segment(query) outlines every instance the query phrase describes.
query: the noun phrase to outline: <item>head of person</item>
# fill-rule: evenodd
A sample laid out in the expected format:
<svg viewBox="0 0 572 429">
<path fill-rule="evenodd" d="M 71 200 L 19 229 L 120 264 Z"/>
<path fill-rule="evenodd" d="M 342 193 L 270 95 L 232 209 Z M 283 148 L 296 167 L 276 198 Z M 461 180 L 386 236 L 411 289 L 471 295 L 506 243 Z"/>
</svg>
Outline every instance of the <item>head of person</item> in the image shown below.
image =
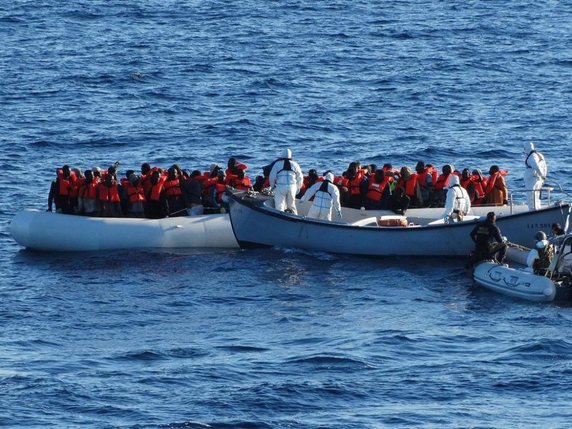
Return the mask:
<svg viewBox="0 0 572 429">
<path fill-rule="evenodd" d="M 82 172 L 77 168 L 71 168 L 71 171 L 75 174 L 76 178 L 82 178 L 83 176 Z"/>
<path fill-rule="evenodd" d="M 144 175 L 148 174 L 151 169 L 151 167 L 149 163 L 143 163 L 141 166 L 141 174 Z"/>
<path fill-rule="evenodd" d="M 216 164 L 211 164 L 210 167 L 210 176 L 211 178 L 218 177 L 218 173 L 220 169 L 220 167 Z"/>
<path fill-rule="evenodd" d="M 140 178 L 139 177 L 135 172 L 132 172 L 128 177 L 129 181 L 132 186 L 137 186 L 139 183 Z"/>
<path fill-rule="evenodd" d="M 459 185 L 460 183 L 459 177 L 456 175 L 451 175 L 451 177 L 449 180 L 449 188 Z"/>
<path fill-rule="evenodd" d="M 496 221 L 496 216 L 495 212 L 491 211 L 492 212 L 488 212 L 486 218 L 487 221 L 493 223 Z"/>
<path fill-rule="evenodd" d="M 525 156 L 526 156 L 536 149 L 533 143 L 531 142 L 526 142 L 524 143 L 523 144 L 523 152 Z"/>
<path fill-rule="evenodd" d="M 492 165 L 489 170 L 489 175 L 492 175 L 499 172 L 500 170 L 498 166 L 496 165 Z"/>
<path fill-rule="evenodd" d="M 462 179 L 464 180 L 468 180 L 470 178 L 471 174 L 469 169 L 468 168 L 464 168 L 462 171 Z"/>
<path fill-rule="evenodd" d="M 476 169 L 472 171 L 472 175 L 477 177 L 479 181 L 481 181 L 483 180 L 483 176 L 481 171 L 480 169 Z"/>
<path fill-rule="evenodd" d="M 448 164 L 446 164 L 442 167 L 442 171 L 443 175 L 448 175 L 452 173 L 453 172 L 453 168 L 452 165 Z"/>
<path fill-rule="evenodd" d="M 328 181 L 332 183 L 334 182 L 334 174 L 332 172 L 328 172 L 325 176 L 325 180 Z"/>
<path fill-rule="evenodd" d="M 383 180 L 385 175 L 385 171 L 382 169 L 378 169 L 380 170 L 376 170 L 374 177 L 375 182 L 377 183 L 381 183 Z"/>
<path fill-rule="evenodd" d="M 111 176 L 114 178 L 116 177 L 116 172 L 117 172 L 115 167 L 114 166 L 110 166 L 107 171 L 108 174 L 106 175 Z"/>
<path fill-rule="evenodd" d="M 201 172 L 198 170 L 193 170 L 190 175 L 191 178 L 196 177 L 201 176 Z"/>
<path fill-rule="evenodd" d="M 232 157 L 230 158 L 229 158 L 227 162 L 227 166 L 230 170 L 234 169 L 234 168 L 236 164 L 236 158 Z"/>
<path fill-rule="evenodd" d="M 372 163 L 373 164 L 369 164 L 368 167 L 369 174 L 375 174 L 375 173 L 377 170 L 377 165 Z"/>
<path fill-rule="evenodd" d="M 409 167 L 403 166 L 405 167 L 401 167 L 400 171 L 400 175 L 402 179 L 406 181 L 410 179 L 412 174 L 411 170 Z"/>
<path fill-rule="evenodd" d="M 385 163 L 382 168 L 383 168 L 383 170 L 387 171 L 391 171 L 393 168 L 391 163 Z"/>
<path fill-rule="evenodd" d="M 186 179 L 190 177 L 190 171 L 187 169 L 183 170 L 182 171 L 182 176 Z"/>
<path fill-rule="evenodd" d="M 547 235 L 542 231 L 538 231 L 535 235 L 534 237 L 536 242 L 535 247 L 539 249 L 543 249 L 548 244 Z"/>
<path fill-rule="evenodd" d="M 219 169 L 217 173 L 218 182 L 220 183 L 224 183 L 225 179 L 225 174 L 223 170 L 221 169 Z"/>
<path fill-rule="evenodd" d="M 292 157 L 292 153 L 291 149 L 287 148 L 283 150 L 282 154 L 282 158 L 287 159 L 291 159 Z"/>
<path fill-rule="evenodd" d="M 135 171 L 130 169 L 125 172 L 125 177 L 129 179 L 130 177 L 134 172 Z"/>
<path fill-rule="evenodd" d="M 551 226 L 551 228 L 552 232 L 556 235 L 564 235 L 565 233 L 560 224 L 558 223 L 553 223 Z"/>
<path fill-rule="evenodd" d="M 421 173 L 423 173 L 425 169 L 425 163 L 422 161 L 418 161 L 415 167 L 415 171 L 420 174 Z"/>
<path fill-rule="evenodd" d="M 93 173 L 93 171 L 88 169 L 89 170 L 85 170 L 84 175 L 87 183 L 91 183 L 92 182 L 94 178 Z"/>
<path fill-rule="evenodd" d="M 69 165 L 64 165 L 62 168 L 63 177 L 65 178 L 69 178 L 71 173 L 71 171 Z"/>
<path fill-rule="evenodd" d="M 170 167 L 168 170 L 168 180 L 173 180 L 177 179 L 178 176 L 177 171 L 175 167 Z"/>
<path fill-rule="evenodd" d="M 159 170 L 157 169 L 158 170 L 153 170 L 151 174 L 151 178 L 150 181 L 152 185 L 156 185 L 159 183 L 160 175 L 161 174 Z"/>
</svg>

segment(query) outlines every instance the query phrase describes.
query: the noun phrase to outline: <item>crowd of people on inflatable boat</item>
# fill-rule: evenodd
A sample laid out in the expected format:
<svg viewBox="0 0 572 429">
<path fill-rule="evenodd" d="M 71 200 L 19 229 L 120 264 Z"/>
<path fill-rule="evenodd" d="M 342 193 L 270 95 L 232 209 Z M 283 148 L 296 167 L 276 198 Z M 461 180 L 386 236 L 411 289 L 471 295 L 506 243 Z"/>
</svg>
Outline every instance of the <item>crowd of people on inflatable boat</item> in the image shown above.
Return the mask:
<svg viewBox="0 0 572 429">
<path fill-rule="evenodd" d="M 309 216 L 331 219 L 331 213 L 340 215 L 340 206 L 373 210 L 386 209 L 402 215 L 408 208 L 431 207 L 447 207 L 451 189 L 455 190 L 452 200 L 467 199 L 467 208 L 454 210 L 461 215 L 472 205 L 507 205 L 508 192 L 504 176 L 509 173 L 492 164 L 486 177 L 479 169 L 457 169 L 451 164 L 444 165 L 440 172 L 431 164 L 419 161 L 413 169 L 407 166 L 396 169 L 389 162 L 380 167 L 374 164 L 362 165 L 359 161 L 351 162 L 341 176 L 327 170 L 322 176 L 313 168 L 304 175 L 298 163 L 292 159 L 292 150 L 286 149 L 280 158 L 265 166 L 252 183 L 247 174 L 248 166 L 234 158 L 229 158 L 226 169 L 212 163 L 208 171 L 186 170 L 175 164 L 166 169 L 142 163 L 139 173 L 131 169 L 126 170 L 124 177 L 118 178 L 119 161 L 105 170 L 96 167 L 83 171 L 65 165 L 57 170 L 49 192 L 48 209 L 67 214 L 110 217 L 125 216 L 155 218 L 225 212 L 223 194 L 227 187 L 243 190 L 261 191 L 267 189 L 274 190 L 276 209 L 296 213 L 295 199 L 300 198 L 302 203 L 311 199 L 313 203 Z M 534 147 L 525 162 L 538 157 Z M 547 174 L 544 168 L 542 182 Z"/>
</svg>

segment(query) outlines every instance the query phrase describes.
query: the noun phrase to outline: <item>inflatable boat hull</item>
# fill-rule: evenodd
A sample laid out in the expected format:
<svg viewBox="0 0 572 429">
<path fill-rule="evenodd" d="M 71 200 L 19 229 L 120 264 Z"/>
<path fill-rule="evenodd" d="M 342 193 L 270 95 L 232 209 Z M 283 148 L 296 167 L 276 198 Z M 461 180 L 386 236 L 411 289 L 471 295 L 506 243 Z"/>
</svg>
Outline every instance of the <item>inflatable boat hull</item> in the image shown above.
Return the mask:
<svg viewBox="0 0 572 429">
<path fill-rule="evenodd" d="M 233 234 L 228 214 L 219 214 L 158 219 L 124 218 L 102 218 L 67 215 L 31 210 L 27 210 L 17 214 L 12 221 L 10 227 L 12 236 L 19 244 L 28 248 L 45 251 L 92 251 L 116 249 L 176 248 L 237 248 L 238 246 Z"/>
</svg>

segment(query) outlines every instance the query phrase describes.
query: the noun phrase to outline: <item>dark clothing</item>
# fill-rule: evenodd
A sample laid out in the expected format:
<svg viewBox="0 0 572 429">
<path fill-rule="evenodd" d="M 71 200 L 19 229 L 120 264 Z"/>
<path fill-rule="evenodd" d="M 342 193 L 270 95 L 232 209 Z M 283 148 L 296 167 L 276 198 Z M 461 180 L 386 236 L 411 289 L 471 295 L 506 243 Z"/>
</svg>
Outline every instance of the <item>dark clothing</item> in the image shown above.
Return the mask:
<svg viewBox="0 0 572 429">
<path fill-rule="evenodd" d="M 471 239 L 475 242 L 475 250 L 471 258 L 472 264 L 481 260 L 492 258 L 501 264 L 506 253 L 506 245 L 503 240 L 500 230 L 494 222 L 488 219 L 478 223 L 473 229 L 470 234 Z"/>
<path fill-rule="evenodd" d="M 181 188 L 182 192 L 187 208 L 189 208 L 193 205 L 199 205 L 203 204 L 202 199 L 203 188 L 202 184 L 199 180 L 193 179 L 188 179 L 181 182 Z"/>
</svg>

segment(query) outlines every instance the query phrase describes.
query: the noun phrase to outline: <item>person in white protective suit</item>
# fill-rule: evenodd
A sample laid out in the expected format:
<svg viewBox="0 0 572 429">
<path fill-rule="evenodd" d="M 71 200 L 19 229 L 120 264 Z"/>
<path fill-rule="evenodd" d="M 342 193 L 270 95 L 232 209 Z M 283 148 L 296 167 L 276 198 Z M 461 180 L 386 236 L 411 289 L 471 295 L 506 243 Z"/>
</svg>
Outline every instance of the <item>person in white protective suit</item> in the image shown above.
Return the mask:
<svg viewBox="0 0 572 429">
<path fill-rule="evenodd" d="M 270 172 L 269 177 L 270 186 L 274 191 L 274 196 L 275 208 L 281 211 L 288 211 L 294 214 L 298 214 L 295 203 L 295 196 L 299 193 L 303 183 L 303 174 L 301 169 L 297 162 L 292 159 L 292 153 L 290 149 L 285 149 L 283 156 L 275 161 Z"/>
<path fill-rule="evenodd" d="M 541 208 L 540 201 L 540 191 L 545 181 L 547 174 L 547 164 L 544 157 L 540 152 L 536 151 L 533 143 L 525 143 L 523 147 L 525 159 L 525 164 L 524 181 L 527 197 L 527 203 L 529 210 L 536 210 Z"/>
<path fill-rule="evenodd" d="M 459 178 L 457 175 L 451 175 L 449 182 L 449 187 L 446 195 L 445 210 L 443 214 L 444 223 L 457 222 L 462 221 L 465 215 L 467 215 L 471 209 L 470 197 L 466 189 L 461 186 Z"/>
<path fill-rule="evenodd" d="M 341 219 L 340 194 L 337 186 L 333 184 L 334 178 L 333 173 L 328 172 L 325 177 L 325 181 L 314 183 L 305 193 L 299 202 L 303 203 L 314 197 L 313 203 L 307 215 L 309 217 L 325 220 L 332 220 L 332 212 L 335 212 L 338 218 Z"/>
<path fill-rule="evenodd" d="M 527 257 L 527 271 L 541 275 L 545 275 L 555 253 L 555 247 L 548 240 L 546 234 L 542 231 L 536 232 L 535 238 L 536 244 L 530 251 Z"/>
</svg>

